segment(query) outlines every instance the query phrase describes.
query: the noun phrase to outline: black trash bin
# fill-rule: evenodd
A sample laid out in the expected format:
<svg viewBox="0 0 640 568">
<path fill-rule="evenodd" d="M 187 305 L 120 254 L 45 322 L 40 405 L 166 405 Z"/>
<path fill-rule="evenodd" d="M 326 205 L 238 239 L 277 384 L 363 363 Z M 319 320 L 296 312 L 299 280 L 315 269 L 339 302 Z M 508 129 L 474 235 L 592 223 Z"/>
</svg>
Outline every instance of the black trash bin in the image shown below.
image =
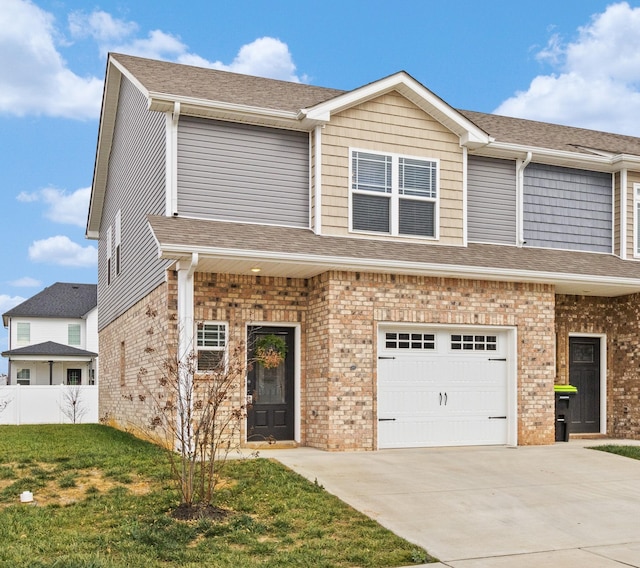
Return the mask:
<svg viewBox="0 0 640 568">
<path fill-rule="evenodd" d="M 571 418 L 571 401 L 577 392 L 577 387 L 570 385 L 554 385 L 555 397 L 555 441 L 569 442 Z"/>
</svg>

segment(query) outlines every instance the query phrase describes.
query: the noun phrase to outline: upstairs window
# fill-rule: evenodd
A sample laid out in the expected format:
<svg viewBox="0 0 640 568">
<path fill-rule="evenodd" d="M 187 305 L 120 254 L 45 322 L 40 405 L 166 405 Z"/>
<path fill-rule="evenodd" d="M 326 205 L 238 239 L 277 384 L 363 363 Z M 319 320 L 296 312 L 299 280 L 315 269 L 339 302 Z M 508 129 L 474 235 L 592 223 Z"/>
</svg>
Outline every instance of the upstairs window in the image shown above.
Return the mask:
<svg viewBox="0 0 640 568">
<path fill-rule="evenodd" d="M 111 285 L 111 278 L 112 266 L 111 268 L 112 260 L 112 228 L 108 226 L 107 233 L 107 240 L 106 244 L 107 254 L 107 264 L 106 268 L 107 274 L 107 285 Z"/>
<path fill-rule="evenodd" d="M 204 322 L 197 325 L 197 367 L 198 371 L 211 371 L 218 370 L 224 362 L 227 343 L 227 333 L 226 324 L 222 323 Z"/>
<path fill-rule="evenodd" d="M 80 324 L 68 324 L 68 345 L 73 346 L 81 346 L 81 328 Z"/>
<path fill-rule="evenodd" d="M 390 154 L 383 154 L 353 150 L 351 154 L 351 230 L 357 231 L 437 238 L 438 176 L 438 161 Z"/>
<path fill-rule="evenodd" d="M 121 211 L 119 210 L 116 215 L 115 220 L 115 274 L 119 275 L 121 271 Z"/>
<path fill-rule="evenodd" d="M 23 345 L 28 345 L 30 342 L 30 322 L 18 322 L 17 324 L 16 339 L 18 344 Z"/>
</svg>

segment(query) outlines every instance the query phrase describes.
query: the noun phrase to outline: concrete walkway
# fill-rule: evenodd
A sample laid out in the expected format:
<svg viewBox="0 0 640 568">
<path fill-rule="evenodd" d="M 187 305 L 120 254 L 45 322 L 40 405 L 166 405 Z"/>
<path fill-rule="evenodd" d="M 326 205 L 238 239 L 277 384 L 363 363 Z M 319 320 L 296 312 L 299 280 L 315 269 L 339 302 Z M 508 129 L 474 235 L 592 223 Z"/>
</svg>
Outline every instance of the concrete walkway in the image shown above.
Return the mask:
<svg viewBox="0 0 640 568">
<path fill-rule="evenodd" d="M 374 452 L 329 453 L 308 448 L 260 451 L 260 457 L 272 457 L 311 480 L 404 538 L 419 545 L 441 560 L 440 566 L 459 568 L 535 568 L 551 566 L 565 568 L 603 568 L 640 567 L 640 461 L 588 449 L 584 446 L 604 444 L 606 440 L 588 441 L 580 440 L 546 446 L 510 448 L 502 447 L 481 447 L 386 450 Z M 616 440 L 611 443 L 639 444 Z"/>
</svg>

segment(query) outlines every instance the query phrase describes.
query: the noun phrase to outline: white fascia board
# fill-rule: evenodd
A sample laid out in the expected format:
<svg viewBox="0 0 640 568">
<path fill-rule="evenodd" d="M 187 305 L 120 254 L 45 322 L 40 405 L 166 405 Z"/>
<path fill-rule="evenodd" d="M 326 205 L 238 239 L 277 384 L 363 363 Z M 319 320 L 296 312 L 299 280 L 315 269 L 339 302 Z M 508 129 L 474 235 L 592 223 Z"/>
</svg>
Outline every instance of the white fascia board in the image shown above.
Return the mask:
<svg viewBox="0 0 640 568">
<path fill-rule="evenodd" d="M 303 254 L 248 250 L 215 248 L 196 246 L 166 245 L 159 250 L 161 258 L 170 259 L 183 258 L 197 252 L 201 259 L 212 258 L 229 260 L 264 261 L 274 261 L 358 271 L 380 271 L 433 276 L 449 276 L 467 279 L 476 279 L 485 277 L 491 280 L 521 281 L 537 283 L 581 283 L 595 285 L 604 285 L 616 288 L 635 287 L 640 291 L 640 279 L 566 273 L 536 271 L 517 269 L 506 269 L 477 266 L 410 262 L 380 259 L 358 259 L 346 257 L 334 257 Z"/>
<path fill-rule="evenodd" d="M 281 121 L 290 122 L 297 125 L 300 121 L 298 112 L 279 110 L 210 100 L 191 97 L 179 96 L 163 93 L 150 92 L 148 96 L 148 108 L 152 111 L 167 112 L 173 110 L 175 103 L 179 103 L 181 108 L 181 114 L 192 114 L 199 116 L 203 114 L 214 117 L 217 115 L 226 116 L 230 114 L 239 117 L 259 117 L 267 121 Z"/>
<path fill-rule="evenodd" d="M 106 189 L 108 170 L 108 163 L 112 145 L 122 72 L 120 67 L 111 57 L 107 66 L 106 77 L 104 86 L 100 120 L 90 200 L 85 236 L 89 239 L 99 239 L 99 230 Z"/>
<path fill-rule="evenodd" d="M 474 124 L 445 102 L 414 79 L 405 72 L 400 72 L 336 97 L 330 100 L 307 109 L 301 111 L 308 119 L 320 122 L 329 122 L 331 115 L 391 91 L 396 90 L 406 97 L 454 132 L 461 138 L 461 144 L 485 145 L 491 140 L 488 134 Z"/>
</svg>

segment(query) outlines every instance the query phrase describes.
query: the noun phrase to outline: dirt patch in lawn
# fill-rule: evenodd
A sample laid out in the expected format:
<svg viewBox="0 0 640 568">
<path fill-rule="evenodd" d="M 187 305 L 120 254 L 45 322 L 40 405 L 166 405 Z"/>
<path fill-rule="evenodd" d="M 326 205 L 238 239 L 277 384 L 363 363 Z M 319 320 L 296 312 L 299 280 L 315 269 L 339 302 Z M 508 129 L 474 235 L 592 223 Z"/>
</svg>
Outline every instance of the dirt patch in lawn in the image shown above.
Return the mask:
<svg viewBox="0 0 640 568">
<path fill-rule="evenodd" d="M 5 464 L 5 468 L 10 467 L 15 472 L 13 477 L 0 479 L 0 493 L 4 493 L 0 501 L 0 508 L 19 503 L 21 491 L 31 491 L 33 495 L 33 502 L 28 504 L 37 506 L 56 505 L 63 506 L 81 501 L 92 495 L 96 495 L 106 493 L 115 488 L 122 487 L 134 495 L 143 495 L 148 493 L 153 489 L 150 481 L 139 476 L 129 474 L 131 481 L 126 483 L 112 479 L 102 471 L 94 468 L 88 469 L 57 470 L 55 465 L 44 463 L 30 463 L 27 467 L 17 464 Z M 27 478 L 37 479 L 37 483 L 31 488 L 20 481 Z M 15 484 L 17 488 L 15 495 L 11 495 L 11 487 Z"/>
</svg>

